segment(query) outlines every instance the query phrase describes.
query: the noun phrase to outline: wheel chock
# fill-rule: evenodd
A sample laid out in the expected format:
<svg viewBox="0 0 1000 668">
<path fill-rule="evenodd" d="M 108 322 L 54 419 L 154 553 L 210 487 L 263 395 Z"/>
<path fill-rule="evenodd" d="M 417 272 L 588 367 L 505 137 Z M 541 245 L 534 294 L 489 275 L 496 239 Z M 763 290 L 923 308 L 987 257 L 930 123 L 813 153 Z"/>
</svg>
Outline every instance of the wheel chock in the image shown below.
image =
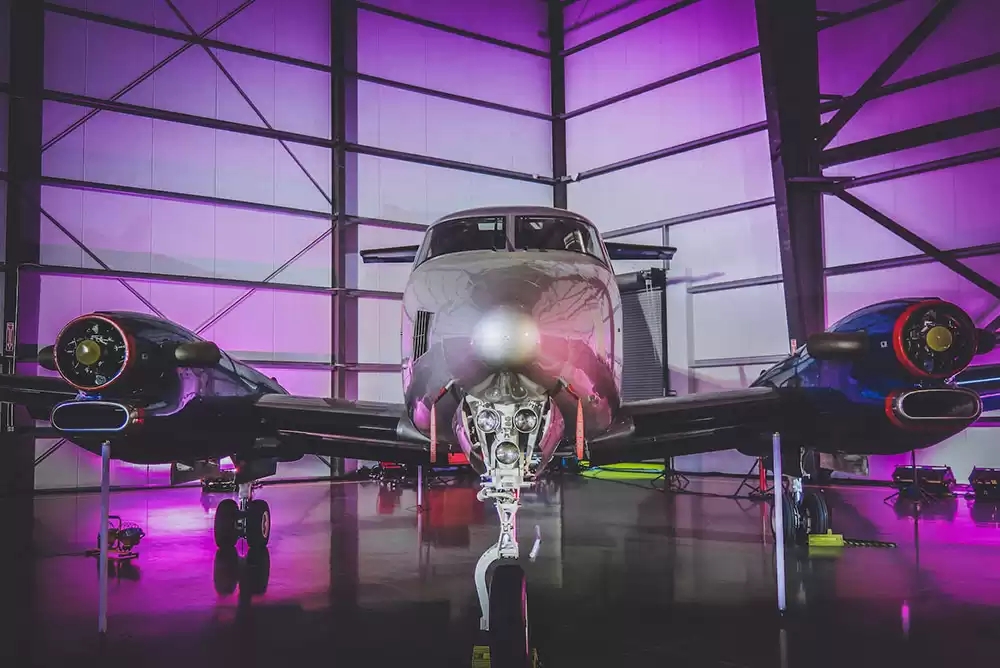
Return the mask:
<svg viewBox="0 0 1000 668">
<path fill-rule="evenodd" d="M 845 541 L 843 535 L 839 534 L 835 534 L 829 529 L 826 534 L 814 534 L 808 536 L 808 547 L 821 547 L 825 548 L 834 547 L 845 547 Z"/>
<path fill-rule="evenodd" d="M 471 667 L 474 668 L 490 668 L 491 665 L 489 647 L 487 646 L 478 645 L 473 647 Z"/>
</svg>

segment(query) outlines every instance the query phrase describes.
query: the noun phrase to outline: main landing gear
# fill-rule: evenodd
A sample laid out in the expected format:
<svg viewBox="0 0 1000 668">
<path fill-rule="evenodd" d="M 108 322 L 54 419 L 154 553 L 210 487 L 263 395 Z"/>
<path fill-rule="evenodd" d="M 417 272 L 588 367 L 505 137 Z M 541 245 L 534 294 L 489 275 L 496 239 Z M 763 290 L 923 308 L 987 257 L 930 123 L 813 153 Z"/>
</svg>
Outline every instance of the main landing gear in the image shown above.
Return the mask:
<svg viewBox="0 0 1000 668">
<path fill-rule="evenodd" d="M 269 507 L 265 501 L 252 499 L 252 483 L 246 482 L 239 485 L 239 503 L 230 498 L 220 502 L 216 511 L 214 527 L 215 542 L 219 548 L 233 548 L 240 538 L 245 538 L 249 547 L 262 547 L 268 544 L 271 526 L 271 517 Z"/>
<path fill-rule="evenodd" d="M 788 544 L 807 544 L 809 535 L 826 534 L 831 527 L 831 517 L 828 505 L 822 493 L 814 490 L 804 491 L 801 478 L 789 476 L 787 484 L 781 487 L 781 499 L 783 514 L 784 541 Z M 771 527 L 774 532 L 774 505 L 771 507 Z"/>
</svg>

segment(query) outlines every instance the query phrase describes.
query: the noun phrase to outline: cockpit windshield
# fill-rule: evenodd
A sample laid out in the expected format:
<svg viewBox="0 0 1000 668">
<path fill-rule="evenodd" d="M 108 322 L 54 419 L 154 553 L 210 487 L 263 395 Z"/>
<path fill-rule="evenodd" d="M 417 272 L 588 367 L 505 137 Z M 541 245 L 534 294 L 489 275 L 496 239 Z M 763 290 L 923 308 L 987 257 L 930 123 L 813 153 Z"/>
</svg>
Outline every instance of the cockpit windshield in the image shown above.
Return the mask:
<svg viewBox="0 0 1000 668">
<path fill-rule="evenodd" d="M 418 263 L 442 255 L 464 251 L 483 250 L 507 250 L 505 216 L 480 216 L 450 220 L 436 224 L 428 232 Z"/>
<path fill-rule="evenodd" d="M 597 232 L 593 227 L 585 222 L 575 218 L 555 216 L 516 216 L 514 241 L 517 250 L 554 250 L 569 251 L 587 254 L 604 261 L 605 259 Z"/>
</svg>

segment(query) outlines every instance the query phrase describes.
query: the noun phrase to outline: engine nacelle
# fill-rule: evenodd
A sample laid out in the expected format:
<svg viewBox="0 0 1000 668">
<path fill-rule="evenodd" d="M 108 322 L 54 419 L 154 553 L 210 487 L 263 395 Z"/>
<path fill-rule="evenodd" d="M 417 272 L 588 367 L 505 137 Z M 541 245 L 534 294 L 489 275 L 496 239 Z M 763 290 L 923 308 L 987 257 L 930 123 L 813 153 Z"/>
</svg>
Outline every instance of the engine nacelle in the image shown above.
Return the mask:
<svg viewBox="0 0 1000 668">
<path fill-rule="evenodd" d="M 254 413 L 255 400 L 262 394 L 286 393 L 277 381 L 228 356 L 213 343 L 176 324 L 147 314 L 124 312 L 98 312 L 74 318 L 61 330 L 53 346 L 39 350 L 39 364 L 58 372 L 64 380 L 79 391 L 77 398 L 54 405 L 49 416 L 52 427 L 77 444 L 97 453 L 102 442 L 111 441 L 114 457 L 137 463 L 155 463 L 219 457 L 252 452 L 261 444 L 259 422 Z M 272 459 L 288 455 L 274 451 Z"/>
<path fill-rule="evenodd" d="M 920 381 L 942 380 L 953 377 L 969 366 L 976 354 L 992 349 L 992 336 L 976 328 L 973 321 L 960 307 L 939 299 L 910 299 L 884 302 L 861 309 L 838 321 L 827 332 L 810 337 L 807 346 L 812 357 L 825 360 L 849 360 L 878 374 Z"/>
<path fill-rule="evenodd" d="M 948 380 L 964 370 L 990 341 L 959 306 L 937 299 L 900 299 L 867 306 L 843 318 L 824 333 L 810 337 L 805 346 L 794 355 L 765 372 L 753 384 L 793 390 L 803 401 L 804 413 L 816 417 L 800 427 L 802 444 L 833 450 L 894 453 L 935 444 L 968 427 L 982 413 L 982 403 L 977 393 L 953 385 Z"/>
<path fill-rule="evenodd" d="M 54 344 L 39 351 L 39 362 L 43 367 L 56 371 L 71 385 L 86 395 L 122 397 L 136 397 L 140 395 L 162 396 L 170 393 L 176 384 L 178 368 L 212 368 L 219 364 L 223 356 L 218 346 L 173 323 L 142 314 L 118 312 L 114 313 L 101 312 L 84 315 L 70 321 L 60 332 Z"/>
</svg>

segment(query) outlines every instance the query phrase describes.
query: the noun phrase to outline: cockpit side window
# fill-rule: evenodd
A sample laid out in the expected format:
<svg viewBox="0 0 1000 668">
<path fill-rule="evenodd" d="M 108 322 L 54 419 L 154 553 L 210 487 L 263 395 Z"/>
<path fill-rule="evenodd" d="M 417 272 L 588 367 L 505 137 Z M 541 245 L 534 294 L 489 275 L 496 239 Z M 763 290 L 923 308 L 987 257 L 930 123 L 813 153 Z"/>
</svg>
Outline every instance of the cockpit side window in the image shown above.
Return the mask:
<svg viewBox="0 0 1000 668">
<path fill-rule="evenodd" d="M 515 221 L 515 233 L 514 237 L 515 247 L 519 250 L 558 250 L 576 252 L 590 255 L 606 263 L 607 261 L 597 232 L 592 225 L 576 218 L 553 216 L 516 216 Z"/>
<path fill-rule="evenodd" d="M 505 216 L 482 216 L 445 221 L 434 225 L 428 232 L 417 259 L 417 264 L 435 257 L 452 253 L 477 250 L 507 250 Z"/>
</svg>

